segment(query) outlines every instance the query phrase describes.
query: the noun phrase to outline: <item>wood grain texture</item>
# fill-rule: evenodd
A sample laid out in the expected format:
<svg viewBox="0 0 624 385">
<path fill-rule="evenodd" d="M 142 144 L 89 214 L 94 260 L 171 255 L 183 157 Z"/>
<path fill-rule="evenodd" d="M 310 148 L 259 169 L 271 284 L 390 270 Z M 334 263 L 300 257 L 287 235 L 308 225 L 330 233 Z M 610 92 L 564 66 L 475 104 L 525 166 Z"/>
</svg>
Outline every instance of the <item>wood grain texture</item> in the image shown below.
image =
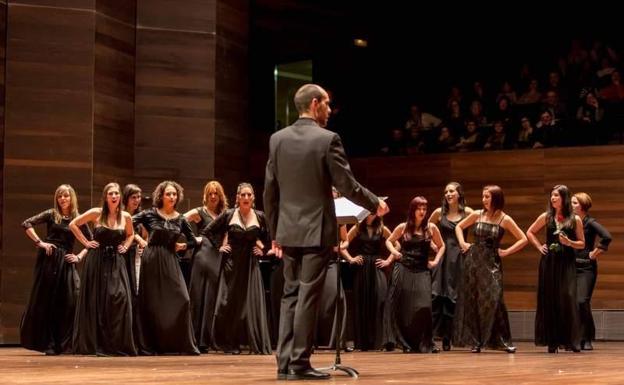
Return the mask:
<svg viewBox="0 0 624 385">
<path fill-rule="evenodd" d="M 136 181 L 148 192 L 163 179 L 175 179 L 186 188 L 187 204 L 201 201 L 201 190 L 206 181 L 214 176 L 215 62 L 215 14 L 214 1 L 189 1 L 182 7 L 172 7 L 170 2 L 158 0 L 154 1 L 138 0 L 137 5 L 136 55 L 134 165 Z"/>
<path fill-rule="evenodd" d="M 505 212 L 511 216 L 524 231 L 548 206 L 550 190 L 555 184 L 565 184 L 574 192 L 584 191 L 591 195 L 594 203 L 590 213 L 612 233 L 613 241 L 608 252 L 600 256 L 598 280 L 592 303 L 594 309 L 624 309 L 624 281 L 620 278 L 624 272 L 624 244 L 621 240 L 624 235 L 624 226 L 621 219 L 624 215 L 624 146 L 612 146 L 451 154 L 420 155 L 407 157 L 380 157 L 351 159 L 351 166 L 358 181 L 380 196 L 388 196 L 391 211 L 383 221 L 391 228 L 404 221 L 409 201 L 418 194 L 428 199 L 430 212 L 441 205 L 445 185 L 451 181 L 458 181 L 463 185 L 468 205 L 476 209 L 481 208 L 482 186 L 489 184 L 498 184 L 503 188 L 506 202 Z M 510 310 L 535 310 L 539 254 L 530 244 L 524 250 L 503 260 L 506 304 Z M 267 155 L 265 148 L 258 148 L 253 154 L 252 179 L 262 185 Z M 513 241 L 508 233 L 503 240 L 503 245 L 508 245 Z M 266 138 L 255 140 L 256 143 L 266 143 Z M 546 239 L 543 230 L 540 239 Z"/>
<path fill-rule="evenodd" d="M 95 53 L 93 151 L 93 202 L 99 202 L 102 187 L 113 180 L 123 185 L 132 180 L 134 168 L 134 130 L 135 28 L 134 23 L 136 2 L 132 0 L 123 1 L 101 0 L 97 2 L 95 25 Z"/>
<path fill-rule="evenodd" d="M 5 90 L 6 84 L 5 80 L 6 58 L 6 50 L 7 4 L 5 0 L 0 0 L 0 197 L 3 197 L 4 173 L 4 152 L 5 120 Z M 3 238 L 1 235 L 3 231 L 3 223 L 4 199 L 0 199 L 0 289 L 2 286 L 2 274 L 3 244 Z M 0 317 L 0 331 L 3 323 Z"/>
<path fill-rule="evenodd" d="M 216 87 L 215 100 L 215 177 L 222 182 L 228 195 L 233 193 L 237 184 L 244 181 L 251 182 L 248 178 L 250 164 L 249 147 L 250 143 L 248 111 L 249 107 L 249 79 L 248 75 L 249 15 L 248 2 L 243 0 L 229 1 L 219 0 L 216 5 L 217 19 L 216 50 L 216 68 L 220 69 L 215 74 L 215 83 Z"/>
<path fill-rule="evenodd" d="M 4 158 L 3 225 L 2 231 L 3 245 L 0 318 L 0 343 L 18 342 L 17 327 L 31 284 L 35 255 L 35 250 L 19 225 L 26 218 L 52 206 L 54 191 L 60 183 L 70 183 L 79 195 L 80 207 L 89 207 L 91 203 L 92 151 L 93 129 L 94 53 L 95 25 L 93 1 L 61 1 L 52 6 L 47 1 L 9 2 L 7 23 L 6 94 Z M 37 229 L 44 235 L 45 229 Z"/>
<path fill-rule="evenodd" d="M 593 307 L 597 309 L 621 309 L 624 305 L 624 283 L 621 279 L 624 269 L 624 245 L 621 241 L 624 231 L 621 218 L 624 214 L 624 202 L 621 197 L 624 192 L 624 146 L 607 146 L 503 152 L 492 152 L 428 155 L 409 157 L 375 158 L 353 160 L 352 165 L 359 179 L 376 193 L 389 196 L 392 211 L 385 222 L 393 226 L 403 221 L 409 200 L 416 195 L 422 195 L 428 199 L 430 211 L 440 206 L 445 184 L 450 181 L 458 181 L 463 185 L 468 205 L 474 208 L 481 208 L 481 190 L 484 185 L 497 184 L 503 188 L 506 202 L 504 211 L 512 217 L 524 231 L 547 208 L 551 188 L 557 184 L 565 184 L 574 192 L 584 191 L 591 195 L 595 205 L 589 212 L 612 233 L 614 241 L 608 252 L 600 257 L 598 282 L 593 299 Z M 504 259 L 505 300 L 509 309 L 534 309 L 536 305 L 537 270 L 539 262 L 539 253 L 529 244 L 523 251 Z M 508 233 L 502 241 L 506 246 L 514 240 Z M 541 239 L 546 239 L 542 230 Z"/>
<path fill-rule="evenodd" d="M 331 384 L 378 384 L 382 383 L 454 385 L 473 384 L 493 385 L 506 384 L 559 384 L 563 385 L 620 384 L 624 382 L 624 373 L 621 368 L 621 357 L 624 352 L 624 342 L 602 342 L 596 344 L 593 352 L 548 354 L 543 347 L 536 348 L 532 343 L 517 343 L 518 353 L 512 355 L 502 352 L 486 350 L 480 354 L 471 354 L 465 349 L 435 354 L 422 354 L 414 355 L 395 352 L 357 352 L 342 355 L 342 363 L 358 370 L 361 374 L 357 381 L 340 372 L 332 372 Z M 113 358 L 66 356 L 46 357 L 40 354 L 17 348 L 5 348 L 0 351 L 0 374 L 4 384 L 90 384 L 113 383 L 149 384 L 158 383 L 195 384 L 201 383 L 220 384 L 278 384 L 284 381 L 276 381 L 275 357 L 271 356 L 246 355 L 234 356 L 213 353 L 201 356 L 137 357 L 119 357 Z M 310 360 L 315 367 L 331 365 L 334 357 L 333 352 L 317 350 Z"/>
</svg>

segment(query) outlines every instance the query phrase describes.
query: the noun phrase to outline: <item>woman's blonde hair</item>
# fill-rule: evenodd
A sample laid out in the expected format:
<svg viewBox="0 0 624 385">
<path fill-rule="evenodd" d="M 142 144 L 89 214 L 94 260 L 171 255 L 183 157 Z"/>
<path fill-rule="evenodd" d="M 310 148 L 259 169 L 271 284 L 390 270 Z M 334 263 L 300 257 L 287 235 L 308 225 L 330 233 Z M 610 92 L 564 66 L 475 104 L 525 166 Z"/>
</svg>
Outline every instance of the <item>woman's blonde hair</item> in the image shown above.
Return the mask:
<svg viewBox="0 0 624 385">
<path fill-rule="evenodd" d="M 58 186 L 54 194 L 54 205 L 53 214 L 54 220 L 57 224 L 61 223 L 63 217 L 61 208 L 58 203 L 58 197 L 64 192 L 68 192 L 70 196 L 70 220 L 78 216 L 78 205 L 77 196 L 75 191 L 71 185 L 67 184 L 63 184 Z"/>
<path fill-rule="evenodd" d="M 216 214 L 220 214 L 221 212 L 225 210 L 229 207 L 227 198 L 224 192 L 222 185 L 217 181 L 210 181 L 204 186 L 203 193 L 203 200 L 202 202 L 205 207 L 208 202 L 208 196 L 210 192 L 213 188 L 219 197 L 219 201 L 216 210 Z"/>
</svg>

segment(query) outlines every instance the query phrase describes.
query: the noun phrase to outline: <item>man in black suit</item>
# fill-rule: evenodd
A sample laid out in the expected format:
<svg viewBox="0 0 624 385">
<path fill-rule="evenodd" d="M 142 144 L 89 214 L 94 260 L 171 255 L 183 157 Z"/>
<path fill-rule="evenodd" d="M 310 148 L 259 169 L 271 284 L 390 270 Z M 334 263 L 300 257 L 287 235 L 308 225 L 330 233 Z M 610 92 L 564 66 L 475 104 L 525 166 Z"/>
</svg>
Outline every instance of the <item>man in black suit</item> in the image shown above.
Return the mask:
<svg viewBox="0 0 624 385">
<path fill-rule="evenodd" d="M 298 90 L 294 99 L 300 118 L 293 124 L 273 134 L 270 140 L 270 153 L 266 169 L 264 195 L 264 207 L 273 240 L 273 248 L 278 256 L 283 256 L 285 285 L 281 305 L 279 335 L 277 352 L 278 370 L 278 379 L 328 379 L 330 375 L 314 370 L 310 363 L 318 303 L 320 297 L 328 263 L 334 246 L 338 244 L 335 210 L 332 192 L 332 185 L 348 199 L 372 212 L 383 215 L 389 210 L 385 203 L 355 180 L 348 162 L 339 135 L 325 129 L 331 111 L 328 93 L 318 85 L 306 84 Z"/>
</svg>

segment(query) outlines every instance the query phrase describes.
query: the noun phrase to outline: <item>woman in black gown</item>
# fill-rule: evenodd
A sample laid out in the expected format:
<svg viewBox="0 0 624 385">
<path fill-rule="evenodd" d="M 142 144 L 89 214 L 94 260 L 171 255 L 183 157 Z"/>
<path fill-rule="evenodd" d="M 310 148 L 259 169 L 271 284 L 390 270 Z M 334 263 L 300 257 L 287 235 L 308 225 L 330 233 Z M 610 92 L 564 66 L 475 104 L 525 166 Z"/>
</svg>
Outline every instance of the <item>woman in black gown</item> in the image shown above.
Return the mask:
<svg viewBox="0 0 624 385">
<path fill-rule="evenodd" d="M 445 188 L 442 206 L 436 209 L 429 218 L 430 222 L 438 225 L 446 247 L 446 251 L 439 265 L 432 269 L 432 306 L 434 335 L 442 339 L 443 350 L 450 351 L 453 332 L 453 322 L 459 287 L 462 276 L 462 270 L 463 258 L 455 232 L 456 224 L 474 211 L 466 205 L 462 186 L 456 182 L 450 182 Z"/>
<path fill-rule="evenodd" d="M 595 327 L 591 307 L 591 300 L 597 277 L 597 259 L 602 253 L 607 251 L 612 238 L 610 233 L 599 223 L 592 217 L 587 214 L 592 205 L 592 201 L 590 196 L 583 192 L 572 195 L 571 203 L 574 213 L 581 218 L 583 225 L 585 241 L 585 245 L 584 249 L 575 249 L 576 261 L 577 300 L 579 304 L 580 318 L 581 350 L 593 350 L 592 340 L 595 338 Z M 600 239 L 598 246 L 595 245 L 597 235 Z"/>
<path fill-rule="evenodd" d="M 580 352 L 580 339 L 579 312 L 577 300 L 576 275 L 576 258 L 574 249 L 582 250 L 585 246 L 582 220 L 572 212 L 569 189 L 564 185 L 557 185 L 551 190 L 549 210 L 541 214 L 527 230 L 527 235 L 530 241 L 541 254 L 537 298 L 537 305 L 535 323 L 535 344 L 539 346 L 548 346 L 548 353 L 556 353 L 561 345 L 576 352 Z M 542 244 L 537 237 L 537 233 L 546 226 L 546 243 Z"/>
<path fill-rule="evenodd" d="M 126 262 L 129 280 L 131 285 L 133 297 L 133 307 L 135 303 L 138 290 L 138 282 L 136 268 L 137 258 L 139 258 L 147 243 L 144 239 L 144 230 L 139 224 L 134 227 L 134 236 L 132 245 L 124 255 Z M 136 184 L 127 184 L 124 188 L 122 193 L 123 199 L 123 206 L 126 212 L 132 216 L 141 211 L 142 190 Z"/>
<path fill-rule="evenodd" d="M 190 303 L 187 289 L 175 252 L 196 246 L 196 240 L 190 225 L 176 209 L 178 202 L 183 201 L 183 189 L 178 183 L 171 181 L 164 181 L 157 186 L 153 194 L 153 208 L 141 212 L 133 217 L 134 223 L 142 225 L 148 232 L 148 244 L 141 257 L 136 317 L 137 343 L 141 355 L 182 354 L 195 355 L 199 354 L 194 337 L 190 313 Z M 184 235 L 187 243 L 178 243 L 179 235 Z"/>
<path fill-rule="evenodd" d="M 127 212 L 122 211 L 120 186 L 116 183 L 108 183 L 103 190 L 101 207 L 93 208 L 72 220 L 69 226 L 76 237 L 85 247 L 89 248 L 81 274 L 81 287 L 76 309 L 74 335 L 73 339 L 74 353 L 89 355 L 136 355 L 133 332 L 132 301 L 132 290 L 127 271 L 126 262 L 122 254 L 125 254 L 133 241 L 134 234 L 131 217 Z M 79 227 L 89 222 L 95 224 L 94 240 L 90 241 L 80 232 Z"/>
<path fill-rule="evenodd" d="M 201 352 L 207 352 L 211 346 L 212 338 L 211 331 L 218 286 L 218 281 L 221 264 L 221 256 L 218 250 L 221 243 L 221 239 L 210 239 L 204 231 L 210 223 L 229 206 L 222 185 L 217 181 L 210 181 L 204 186 L 203 205 L 193 209 L 184 214 L 185 218 L 191 223 L 196 223 L 200 236 L 196 237 L 197 245 L 193 250 L 191 274 L 189 291 L 191 310 L 191 314 L 195 336 L 198 347 Z"/>
<path fill-rule="evenodd" d="M 227 354 L 240 354 L 241 345 L 247 345 L 251 353 L 271 354 L 271 343 L 267 320 L 264 290 L 258 258 L 264 255 L 263 250 L 270 242 L 264 214 L 260 211 L 253 209 L 254 201 L 253 187 L 247 183 L 242 183 L 237 187 L 236 208 L 226 210 L 210 223 L 204 231 L 208 238 L 221 239 L 227 235 L 227 243 L 221 246 L 220 251 L 224 254 L 219 281 L 219 286 L 212 329 L 213 345 Z"/>
<path fill-rule="evenodd" d="M 386 245 L 391 254 L 386 260 L 380 261 L 377 266 L 384 269 L 396 260 L 393 269 L 384 318 L 384 325 L 386 342 L 390 344 L 400 343 L 405 353 L 438 353 L 439 349 L 433 344 L 431 301 L 431 279 L 430 270 L 439 264 L 445 249 L 440 233 L 436 225 L 428 222 L 427 217 L 427 201 L 424 197 L 418 196 L 410 201 L 407 217 L 407 221 L 398 225 L 386 241 Z M 438 250 L 433 261 L 429 261 L 428 256 L 431 241 L 435 244 Z M 395 242 L 400 243 L 400 253 L 396 247 Z"/>
<path fill-rule="evenodd" d="M 482 199 L 483 209 L 475 211 L 457 224 L 455 228 L 455 233 L 461 249 L 465 254 L 462 277 L 455 311 L 453 344 L 457 346 L 472 346 L 472 353 L 479 353 L 483 347 L 502 349 L 509 353 L 515 353 L 516 349 L 512 344 L 508 316 L 503 293 L 503 272 L 501 259 L 519 251 L 527 244 L 527 238 L 511 217 L 502 211 L 504 207 L 504 195 L 500 186 L 490 185 L 483 188 Z M 506 249 L 502 249 L 500 243 L 506 230 L 516 238 L 516 242 Z M 465 241 L 464 230 L 473 225 L 475 241 L 472 245 Z"/>
<path fill-rule="evenodd" d="M 386 274 L 379 266 L 384 259 L 383 254 L 387 254 L 385 247 L 385 241 L 390 235 L 389 229 L 383 225 L 382 219 L 373 214 L 368 216 L 365 221 L 352 227 L 348 233 L 347 238 L 350 245 L 348 249 L 341 249 L 343 256 L 354 268 L 353 283 L 354 305 L 353 313 L 354 321 L 354 347 L 363 351 L 381 349 L 383 344 L 383 315 L 384 303 L 386 299 L 388 286 Z M 349 248 L 355 256 L 350 255 Z"/>
<path fill-rule="evenodd" d="M 71 352 L 75 309 L 80 283 L 76 265 L 89 250 L 84 248 L 78 255 L 73 254 L 73 250 L 75 237 L 69 228 L 70 221 L 78 215 L 78 205 L 75 191 L 70 185 L 64 184 L 58 187 L 54 194 L 54 207 L 25 220 L 22 224 L 27 236 L 33 241 L 38 249 L 31 293 L 20 326 L 20 341 L 23 348 L 39 351 L 51 355 Z M 44 242 L 33 227 L 40 224 L 45 224 L 48 229 Z M 81 229 L 86 238 L 91 238 L 91 231 L 84 225 Z"/>
<path fill-rule="evenodd" d="M 339 246 L 334 248 L 335 255 L 329 261 L 322 288 L 322 293 L 318 305 L 315 335 L 314 336 L 314 346 L 324 348 L 335 349 L 336 339 L 338 339 L 341 348 L 344 348 L 346 352 L 352 352 L 354 347 L 346 346 L 345 337 L 347 333 L 347 302 L 343 283 L 341 284 L 339 292 L 337 284 L 339 271 L 340 255 L 338 252 L 348 247 L 347 234 L 347 230 L 346 225 L 342 224 L 338 226 L 340 242 Z M 332 185 L 332 194 L 334 199 L 341 198 L 341 194 Z M 283 287 L 283 270 L 282 268 L 282 289 Z M 337 309 L 337 304 L 341 308 Z"/>
</svg>

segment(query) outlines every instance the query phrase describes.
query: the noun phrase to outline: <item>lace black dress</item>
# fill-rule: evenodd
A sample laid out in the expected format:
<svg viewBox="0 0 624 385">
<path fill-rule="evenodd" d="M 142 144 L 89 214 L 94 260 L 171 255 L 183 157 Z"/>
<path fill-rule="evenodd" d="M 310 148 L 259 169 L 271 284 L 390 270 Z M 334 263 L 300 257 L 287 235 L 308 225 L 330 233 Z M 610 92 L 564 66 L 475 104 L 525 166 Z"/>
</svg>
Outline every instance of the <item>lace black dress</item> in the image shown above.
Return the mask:
<svg viewBox="0 0 624 385">
<path fill-rule="evenodd" d="M 382 348 L 383 340 L 383 311 L 388 289 L 387 277 L 384 271 L 376 267 L 375 263 L 377 259 L 386 259 L 382 254 L 385 250 L 384 244 L 385 240 L 381 232 L 371 234 L 366 230 L 359 231 L 353 240 L 352 255 L 361 255 L 364 260 L 363 265 L 351 265 L 354 272 L 353 283 L 354 307 L 353 311 L 354 333 L 354 348 L 362 350 L 377 350 Z"/>
<path fill-rule="evenodd" d="M 250 352 L 258 354 L 271 354 L 271 342 L 267 319 L 264 288 L 260 270 L 258 257 L 253 254 L 252 250 L 257 240 L 261 240 L 266 248 L 270 244 L 264 214 L 254 209 L 259 226 L 253 225 L 246 227 L 232 221 L 233 215 L 239 215 L 238 209 L 229 209 L 220 214 L 213 222 L 208 225 L 204 232 L 210 239 L 220 239 L 227 232 L 231 253 L 222 255 L 222 260 L 212 331 L 213 344 L 216 349 L 228 352 L 238 352 L 241 346 L 248 346 Z"/>
<path fill-rule="evenodd" d="M 548 346 L 551 350 L 562 346 L 578 350 L 580 346 L 581 335 L 580 328 L 579 310 L 577 300 L 576 271 L 576 256 L 573 248 L 561 245 L 557 233 L 557 225 L 554 218 L 549 218 L 546 225 L 549 253 L 541 256 L 539 268 L 539 276 L 537 298 L 537 306 L 535 322 L 535 344 L 539 346 Z M 563 226 L 562 230 L 570 240 L 576 240 L 576 233 L 573 228 Z"/>
<path fill-rule="evenodd" d="M 126 238 L 125 229 L 111 229 L 100 225 L 94 232 L 94 238 L 99 243 L 99 247 L 89 250 L 85 257 L 85 261 L 81 274 L 81 288 L 76 310 L 74 335 L 73 339 L 74 353 L 89 355 L 136 355 L 133 332 L 132 297 L 132 290 L 127 272 L 126 261 L 122 255 L 118 253 L 117 248 Z"/>
<path fill-rule="evenodd" d="M 480 218 L 474 228 L 475 240 L 464 259 L 462 279 L 455 312 L 453 344 L 457 346 L 489 347 L 496 349 L 512 347 L 511 335 L 507 311 L 503 294 L 503 276 L 502 263 L 497 251 L 505 230 L 498 224 L 482 222 Z"/>
<path fill-rule="evenodd" d="M 207 227 L 213 220 L 203 207 L 196 208 L 201 220 L 196 224 L 203 241 L 195 247 L 192 258 L 192 265 L 189 292 L 191 308 L 191 313 L 196 341 L 200 351 L 205 352 L 211 347 L 212 339 L 211 331 L 218 288 L 218 282 L 221 263 L 221 256 L 218 249 L 221 242 L 220 238 L 215 238 L 211 239 L 205 231 Z"/>
<path fill-rule="evenodd" d="M 452 339 L 453 333 L 453 328 L 452 328 L 458 294 L 458 289 L 462 275 L 463 256 L 461 252 L 455 232 L 455 227 L 459 221 L 451 221 L 443 214 L 439 224 L 441 235 L 446 247 L 444 256 L 438 265 L 432 269 L 432 293 L 433 299 L 432 303 L 434 335 L 448 340 Z"/>
<path fill-rule="evenodd" d="M 182 215 L 172 219 L 165 219 L 157 213 L 156 208 L 151 208 L 133 216 L 133 222 L 143 225 L 149 234 L 149 242 L 141 257 L 136 317 L 137 342 L 139 353 L 144 355 L 163 354 L 185 354 L 194 355 L 199 354 L 195 341 L 191 319 L 189 296 L 175 251 L 175 244 L 180 236 L 184 235 L 188 248 L 194 247 L 196 243 L 191 227 Z"/>
<path fill-rule="evenodd" d="M 388 296 L 387 310 L 384 316 L 384 326 L 387 343 L 402 345 L 404 352 L 427 353 L 431 352 L 433 347 L 432 330 L 431 289 L 431 276 L 428 266 L 428 253 L 430 249 L 430 238 L 422 235 L 415 234 L 408 240 L 403 236 L 400 241 L 402 257 L 394 264 Z"/>
<path fill-rule="evenodd" d="M 64 256 L 72 252 L 75 239 L 74 235 L 69 228 L 70 219 L 63 218 L 59 224 L 54 221 L 53 209 L 49 209 L 24 221 L 21 227 L 28 229 L 40 224 L 46 224 L 47 234 L 43 240 L 56 246 L 51 256 L 47 256 L 44 249 L 39 247 L 33 277 L 33 284 L 27 304 L 20 325 L 20 343 L 24 348 L 52 354 L 71 353 L 75 310 L 80 284 L 79 276 L 75 264 L 66 262 Z M 82 226 L 81 230 L 87 239 L 91 239 L 92 235 L 87 226 Z"/>
</svg>

